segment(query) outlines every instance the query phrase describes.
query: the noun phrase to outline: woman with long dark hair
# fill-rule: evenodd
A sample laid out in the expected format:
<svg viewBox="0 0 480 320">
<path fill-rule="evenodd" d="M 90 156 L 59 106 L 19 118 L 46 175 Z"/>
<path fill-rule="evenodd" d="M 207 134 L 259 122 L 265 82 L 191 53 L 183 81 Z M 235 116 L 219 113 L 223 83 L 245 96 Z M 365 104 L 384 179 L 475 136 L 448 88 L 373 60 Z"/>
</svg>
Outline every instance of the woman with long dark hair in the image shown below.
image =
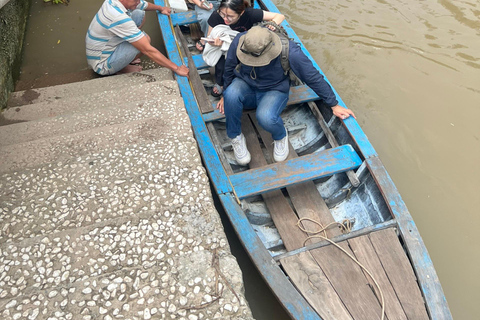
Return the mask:
<svg viewBox="0 0 480 320">
<path fill-rule="evenodd" d="M 246 0 L 222 0 L 220 5 L 217 11 L 212 13 L 208 21 L 209 26 L 208 35 L 210 35 L 211 31 L 215 26 L 223 24 L 228 26 L 233 30 L 241 32 L 249 30 L 253 25 L 262 21 L 272 21 L 279 25 L 282 23 L 285 17 L 281 14 L 252 8 L 251 4 Z M 212 91 L 212 95 L 217 97 L 221 95 L 223 90 L 223 76 L 225 61 L 223 55 L 215 66 L 215 79 L 216 83 Z M 210 44 L 214 46 L 221 46 L 223 42 L 219 38 L 215 38 Z"/>
</svg>

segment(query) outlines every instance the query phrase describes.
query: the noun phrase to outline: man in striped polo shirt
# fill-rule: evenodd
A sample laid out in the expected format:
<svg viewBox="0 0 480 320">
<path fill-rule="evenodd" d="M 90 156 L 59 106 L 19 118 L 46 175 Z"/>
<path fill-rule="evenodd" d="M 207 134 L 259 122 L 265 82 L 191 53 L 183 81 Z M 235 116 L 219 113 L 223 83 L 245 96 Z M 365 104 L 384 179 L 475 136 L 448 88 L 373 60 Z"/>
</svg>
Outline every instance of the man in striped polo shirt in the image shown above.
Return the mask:
<svg viewBox="0 0 480 320">
<path fill-rule="evenodd" d="M 141 66 L 133 65 L 131 63 L 136 60 L 143 54 L 147 56 L 152 60 L 162 66 L 169 68 L 177 74 L 183 76 L 188 76 L 188 68 L 182 65 L 180 66 L 176 65 L 150 44 L 150 37 L 139 29 L 143 24 L 145 13 L 144 11 L 150 11 L 157 10 L 163 14 L 170 15 L 171 9 L 146 2 L 143 0 L 106 0 L 92 21 L 87 32 L 86 39 L 86 53 L 89 66 L 97 73 L 101 75 L 111 75 L 117 73 L 121 73 L 141 71 Z"/>
</svg>

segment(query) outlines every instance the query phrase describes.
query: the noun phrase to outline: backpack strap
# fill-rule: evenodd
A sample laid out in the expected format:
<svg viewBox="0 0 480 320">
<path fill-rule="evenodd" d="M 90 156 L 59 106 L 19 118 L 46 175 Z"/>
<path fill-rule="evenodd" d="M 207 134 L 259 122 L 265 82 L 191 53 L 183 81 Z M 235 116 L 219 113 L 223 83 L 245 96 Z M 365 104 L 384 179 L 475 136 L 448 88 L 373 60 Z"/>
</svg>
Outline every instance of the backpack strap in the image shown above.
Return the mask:
<svg viewBox="0 0 480 320">
<path fill-rule="evenodd" d="M 279 36 L 281 40 L 282 47 L 281 56 L 281 64 L 284 71 L 285 76 L 286 75 L 288 74 L 290 70 L 289 57 L 289 39 L 279 34 Z"/>
</svg>

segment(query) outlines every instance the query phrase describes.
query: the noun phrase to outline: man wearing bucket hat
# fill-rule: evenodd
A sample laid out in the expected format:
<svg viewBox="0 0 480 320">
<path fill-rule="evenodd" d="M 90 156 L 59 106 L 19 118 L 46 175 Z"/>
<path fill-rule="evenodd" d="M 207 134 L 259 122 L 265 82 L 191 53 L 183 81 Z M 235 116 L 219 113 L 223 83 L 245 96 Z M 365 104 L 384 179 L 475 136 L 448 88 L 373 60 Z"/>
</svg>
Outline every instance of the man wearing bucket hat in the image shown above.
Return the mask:
<svg viewBox="0 0 480 320">
<path fill-rule="evenodd" d="M 278 162 L 286 159 L 289 153 L 288 142 L 288 135 L 280 115 L 286 105 L 288 100 L 290 84 L 289 75 L 285 73 L 281 63 L 282 44 L 278 35 L 264 27 L 256 26 L 245 32 L 238 35 L 231 44 L 227 54 L 224 77 L 224 96 L 217 105 L 220 112 L 225 114 L 226 118 L 227 135 L 231 139 L 235 157 L 238 164 L 245 165 L 249 163 L 251 159 L 241 128 L 241 120 L 243 109 L 256 109 L 256 116 L 259 123 L 265 130 L 271 133 L 274 140 L 274 160 Z M 314 67 L 312 63 L 297 44 L 289 40 L 289 53 L 288 58 L 291 69 L 299 79 L 305 82 L 324 102 L 327 106 L 332 108 L 333 114 L 338 117 L 345 119 L 351 115 L 355 117 L 354 113 L 350 110 L 338 105 L 335 94 L 324 78 Z"/>
</svg>

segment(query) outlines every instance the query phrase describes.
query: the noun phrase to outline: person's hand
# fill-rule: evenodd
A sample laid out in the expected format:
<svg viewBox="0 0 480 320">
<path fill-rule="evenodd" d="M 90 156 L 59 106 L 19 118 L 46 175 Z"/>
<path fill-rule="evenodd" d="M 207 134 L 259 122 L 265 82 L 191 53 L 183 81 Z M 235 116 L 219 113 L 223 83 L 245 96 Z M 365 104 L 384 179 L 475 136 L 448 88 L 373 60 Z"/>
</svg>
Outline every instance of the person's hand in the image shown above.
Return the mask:
<svg viewBox="0 0 480 320">
<path fill-rule="evenodd" d="M 354 117 L 356 120 L 356 118 L 353 112 L 349 109 L 343 107 L 339 105 L 335 105 L 337 106 L 332 107 L 333 114 L 339 118 L 341 119 L 345 119 L 349 117 L 350 115 Z"/>
<path fill-rule="evenodd" d="M 182 65 L 181 66 L 177 66 L 177 67 L 174 71 L 177 75 L 184 76 L 186 76 L 188 79 L 189 74 L 189 70 L 186 66 Z"/>
<path fill-rule="evenodd" d="M 277 29 L 275 26 L 271 25 L 268 25 L 266 26 L 269 30 L 274 31 Z"/>
<path fill-rule="evenodd" d="M 224 115 L 224 99 L 222 96 L 221 98 L 217 104 L 216 107 L 222 115 L 223 113 Z"/>
<path fill-rule="evenodd" d="M 217 37 L 218 38 L 215 38 L 213 42 L 214 43 L 210 42 L 211 45 L 219 47 L 222 46 L 223 42 L 224 41 L 220 40 L 221 39 Z"/>
<path fill-rule="evenodd" d="M 169 16 L 171 13 L 171 8 L 169 7 L 163 7 L 163 9 L 159 12 L 162 14 Z"/>
</svg>

